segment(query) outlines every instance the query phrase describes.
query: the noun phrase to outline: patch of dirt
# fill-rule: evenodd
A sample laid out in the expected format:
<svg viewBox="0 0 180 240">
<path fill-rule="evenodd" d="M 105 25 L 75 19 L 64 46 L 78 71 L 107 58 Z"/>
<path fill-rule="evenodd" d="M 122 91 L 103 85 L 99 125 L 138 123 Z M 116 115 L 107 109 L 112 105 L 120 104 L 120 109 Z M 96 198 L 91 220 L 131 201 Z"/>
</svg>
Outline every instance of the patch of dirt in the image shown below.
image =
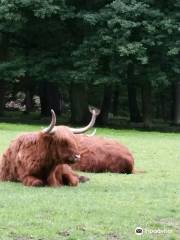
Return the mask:
<svg viewBox="0 0 180 240">
<path fill-rule="evenodd" d="M 105 235 L 105 239 L 108 240 L 121 240 L 121 238 L 115 233 L 109 233 Z"/>
<path fill-rule="evenodd" d="M 69 230 L 65 230 L 63 231 L 59 231 L 57 234 L 61 236 L 66 237 L 70 236 L 70 231 Z"/>
<path fill-rule="evenodd" d="M 36 239 L 31 236 L 26 236 L 22 235 L 24 236 L 21 235 L 21 236 L 13 232 L 12 233 L 11 231 L 10 236 L 13 240 L 31 240 Z M 44 240 L 42 238 L 38 238 L 38 240 Z"/>
<path fill-rule="evenodd" d="M 166 218 L 162 218 L 164 219 L 161 219 L 157 221 L 156 222 L 161 225 L 167 226 L 167 229 L 169 226 L 169 229 L 176 229 L 174 230 L 178 233 L 180 233 L 180 222 L 176 221 L 177 220 Z"/>
<path fill-rule="evenodd" d="M 12 235 L 14 236 L 11 235 L 12 238 L 13 236 L 13 240 L 33 240 L 33 238 L 28 236 L 26 237 L 27 236 L 22 236 L 14 235 L 16 236 Z"/>
<path fill-rule="evenodd" d="M 78 230 L 84 232 L 86 231 L 86 229 L 84 225 L 77 225 L 76 228 Z"/>
</svg>

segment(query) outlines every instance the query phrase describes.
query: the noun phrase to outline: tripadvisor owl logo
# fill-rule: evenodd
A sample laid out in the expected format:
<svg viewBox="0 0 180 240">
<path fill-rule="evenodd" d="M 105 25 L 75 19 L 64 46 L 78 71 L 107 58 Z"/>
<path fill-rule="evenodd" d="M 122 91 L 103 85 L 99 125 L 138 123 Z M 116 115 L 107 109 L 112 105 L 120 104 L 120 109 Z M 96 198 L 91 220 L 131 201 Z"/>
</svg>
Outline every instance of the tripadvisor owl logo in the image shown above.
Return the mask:
<svg viewBox="0 0 180 240">
<path fill-rule="evenodd" d="M 143 229 L 140 227 L 136 227 L 135 232 L 136 235 L 142 235 L 143 233 Z"/>
</svg>

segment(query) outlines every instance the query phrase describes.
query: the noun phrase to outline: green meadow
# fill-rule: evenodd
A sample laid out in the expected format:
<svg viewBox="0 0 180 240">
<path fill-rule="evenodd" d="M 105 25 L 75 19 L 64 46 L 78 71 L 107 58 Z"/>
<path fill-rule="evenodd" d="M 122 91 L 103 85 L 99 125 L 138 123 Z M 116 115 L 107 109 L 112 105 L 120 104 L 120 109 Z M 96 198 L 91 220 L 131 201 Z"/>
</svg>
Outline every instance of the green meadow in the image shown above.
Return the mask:
<svg viewBox="0 0 180 240">
<path fill-rule="evenodd" d="M 89 182 L 81 184 L 77 187 L 67 187 L 55 188 L 43 187 L 39 188 L 25 187 L 21 183 L 3 182 L 0 183 L 0 239 L 5 240 L 56 240 L 60 239 L 65 240 L 123 240 L 144 239 L 148 240 L 161 239 L 180 239 L 180 134 L 174 133 L 147 132 L 131 130 L 123 130 L 103 129 L 97 128 L 97 135 L 115 139 L 124 144 L 130 149 L 134 156 L 136 169 L 146 171 L 143 173 L 128 175 L 107 173 L 100 174 L 82 173 L 90 178 Z M 37 126 L 10 124 L 6 124 L 0 123 L 0 153 L 3 153 L 12 139 L 22 132 L 34 131 L 40 129 L 41 126 Z M 144 234 L 140 236 L 135 234 L 135 227 L 140 227 L 144 229 Z"/>
</svg>

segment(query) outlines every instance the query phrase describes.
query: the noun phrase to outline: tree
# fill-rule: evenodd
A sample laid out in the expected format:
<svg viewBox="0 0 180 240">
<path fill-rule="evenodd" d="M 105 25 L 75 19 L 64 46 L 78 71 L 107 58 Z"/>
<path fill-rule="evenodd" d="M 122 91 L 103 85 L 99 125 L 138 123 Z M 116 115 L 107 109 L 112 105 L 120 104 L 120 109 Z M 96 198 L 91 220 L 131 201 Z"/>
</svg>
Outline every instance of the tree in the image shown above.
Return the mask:
<svg viewBox="0 0 180 240">
<path fill-rule="evenodd" d="M 71 82 L 70 92 L 70 96 L 71 110 L 71 122 L 78 124 L 87 122 L 89 116 L 88 111 L 88 100 L 87 89 L 85 85 L 86 84 L 78 83 L 80 84 Z"/>
<path fill-rule="evenodd" d="M 179 34 L 178 32 L 179 24 L 178 14 L 173 13 L 178 13 L 179 7 L 178 1 L 159 2 L 153 1 L 149 2 L 145 1 L 123 1 L 114 1 L 109 4 L 103 6 L 95 12 L 84 12 L 80 14 L 82 18 L 91 30 L 85 37 L 84 40 L 76 52 L 76 55 L 79 57 L 77 70 L 86 75 L 89 80 L 90 76 L 92 82 L 100 81 L 101 83 L 112 81 L 119 82 L 119 78 L 125 79 L 129 92 L 129 102 L 134 104 L 130 109 L 132 120 L 141 119 L 136 102 L 136 87 L 141 85 L 142 91 L 143 118 L 146 125 L 151 125 L 152 116 L 151 91 L 155 88 L 159 88 L 171 83 L 174 79 L 172 71 L 174 68 L 170 62 L 170 56 L 174 57 L 178 54 L 179 44 L 178 40 Z M 106 67 L 109 71 L 100 71 L 104 58 L 110 67 Z M 132 110 L 137 113 L 136 117 L 132 116 Z M 129 70 L 130 65 L 134 71 Z M 176 44 L 174 48 L 174 40 Z"/>
<path fill-rule="evenodd" d="M 112 111 L 114 116 L 118 116 L 119 108 L 119 99 L 120 91 L 118 86 L 115 86 L 115 89 L 113 91 L 113 96 Z"/>
<path fill-rule="evenodd" d="M 4 34 L 0 33 L 0 64 L 4 64 L 7 60 L 8 56 L 8 38 L 6 34 Z M 4 103 L 6 90 L 7 84 L 5 80 L 4 80 L 2 76 L 0 76 L 0 115 L 2 115 L 4 111 Z"/>
<path fill-rule="evenodd" d="M 113 88 L 114 87 L 110 84 L 109 86 L 109 84 L 105 84 L 104 87 L 104 91 L 103 100 L 101 106 L 101 112 L 97 120 L 99 124 L 104 125 L 106 125 L 108 122 L 108 115 L 110 111 L 112 104 Z"/>
<path fill-rule="evenodd" d="M 158 1 L 135 0 L 131 1 L 124 0 L 106 1 L 102 0 L 84 1 L 60 0 L 62 1 L 50 0 L 41 1 L 25 0 L 13 1 L 0 1 L 0 34 L 8 38 L 5 49 L 10 49 L 7 59 L 0 62 L 0 68 L 1 92 L 5 93 L 3 85 L 15 85 L 16 80 L 26 94 L 26 103 L 30 110 L 32 92 L 39 92 L 41 96 L 42 114 L 48 115 L 50 107 L 54 107 L 59 114 L 59 98 L 58 90 L 66 91 L 70 89 L 72 120 L 79 123 L 85 120 L 88 114 L 85 109 L 90 101 L 88 97 L 89 89 L 98 85 L 103 91 L 96 90 L 100 96 L 96 98 L 98 107 L 103 108 L 99 118 L 102 123 L 107 123 L 109 113 L 112 108 L 112 96 L 114 87 L 125 85 L 127 89 L 129 102 L 129 115 L 131 121 L 139 121 L 143 119 L 145 127 L 151 126 L 153 119 L 153 92 L 161 94 L 161 89 L 174 84 L 179 80 L 180 70 L 179 56 L 180 48 L 180 21 L 179 16 L 180 4 L 178 0 Z M 173 116 L 178 116 L 177 100 L 173 107 L 177 113 Z M 79 111 L 79 120 L 75 115 Z M 140 97 L 140 88 L 142 93 Z"/>
<path fill-rule="evenodd" d="M 22 89 L 24 89 L 28 96 L 31 90 L 28 86 L 32 85 L 42 87 L 41 94 L 45 88 L 47 94 L 42 94 L 45 102 L 48 103 L 43 105 L 42 113 L 46 115 L 50 107 L 54 107 L 58 115 L 59 111 L 58 100 L 57 93 L 61 76 L 63 71 L 64 63 L 68 57 L 70 56 L 64 52 L 69 51 L 69 41 L 66 41 L 69 37 L 66 25 L 66 20 L 73 17 L 73 9 L 71 6 L 67 6 L 64 1 L 52 1 L 46 0 L 42 2 L 35 2 L 31 0 L 23 1 L 0 1 L 0 17 L 1 31 L 9 36 L 10 40 L 9 45 L 11 49 L 12 53 L 5 65 L 1 64 L 0 68 L 2 74 L 2 78 L 12 82 L 14 82 L 17 77 L 21 83 Z M 31 84 L 27 84 L 27 79 L 33 83 Z M 51 87 L 55 85 L 57 87 Z M 50 97 L 51 95 L 55 97 Z"/>
<path fill-rule="evenodd" d="M 177 82 L 175 86 L 175 96 L 174 111 L 174 120 L 175 124 L 180 124 L 180 82 Z"/>
</svg>

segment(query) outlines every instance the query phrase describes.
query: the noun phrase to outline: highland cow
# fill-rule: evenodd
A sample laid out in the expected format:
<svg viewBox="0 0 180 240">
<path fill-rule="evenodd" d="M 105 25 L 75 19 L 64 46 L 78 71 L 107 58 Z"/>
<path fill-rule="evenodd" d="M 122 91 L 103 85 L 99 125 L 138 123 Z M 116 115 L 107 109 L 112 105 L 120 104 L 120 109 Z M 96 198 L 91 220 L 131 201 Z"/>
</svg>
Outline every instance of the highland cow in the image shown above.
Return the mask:
<svg viewBox="0 0 180 240">
<path fill-rule="evenodd" d="M 132 155 L 126 146 L 120 143 L 110 139 L 94 136 L 96 132 L 95 130 L 92 135 L 87 135 L 79 134 L 75 135 L 76 140 L 78 144 L 78 150 L 80 154 L 80 158 L 78 162 L 71 165 L 72 169 L 81 171 L 90 172 L 96 172 L 94 173 L 102 172 L 125 173 L 129 174 L 134 172 L 134 160 Z M 91 123 L 91 128 L 94 124 L 97 116 L 101 111 L 95 108 L 95 113 L 92 118 Z M 60 127 L 56 127 L 57 130 Z M 77 131 L 74 133 L 78 133 Z"/>
<path fill-rule="evenodd" d="M 95 121 L 96 111 L 92 109 L 90 109 L 92 113 L 92 118 L 90 122 L 86 127 L 78 129 L 71 128 L 63 126 L 59 126 L 58 128 L 54 127 L 56 123 L 56 117 L 54 112 L 52 109 L 52 119 L 51 123 L 48 128 L 38 132 L 22 134 L 13 141 L 3 155 L 0 160 L 0 181 L 18 181 L 22 183 L 27 186 L 41 186 L 47 184 L 47 179 L 51 171 L 59 164 L 67 163 L 70 164 L 75 162 L 79 160 L 80 158 L 77 140 L 75 135 L 72 133 L 82 133 L 86 131 L 91 128 Z"/>
<path fill-rule="evenodd" d="M 82 171 L 89 172 L 93 172 L 97 173 L 102 172 L 125 173 L 129 174 L 134 172 L 134 160 L 132 155 L 127 148 L 123 145 L 113 140 L 103 138 L 95 136 L 91 136 L 91 137 L 85 135 L 79 134 L 81 135 L 76 135 L 76 139 L 78 143 L 80 156 L 80 160 L 72 165 L 72 169 Z"/>
</svg>

